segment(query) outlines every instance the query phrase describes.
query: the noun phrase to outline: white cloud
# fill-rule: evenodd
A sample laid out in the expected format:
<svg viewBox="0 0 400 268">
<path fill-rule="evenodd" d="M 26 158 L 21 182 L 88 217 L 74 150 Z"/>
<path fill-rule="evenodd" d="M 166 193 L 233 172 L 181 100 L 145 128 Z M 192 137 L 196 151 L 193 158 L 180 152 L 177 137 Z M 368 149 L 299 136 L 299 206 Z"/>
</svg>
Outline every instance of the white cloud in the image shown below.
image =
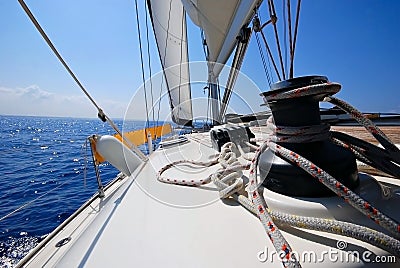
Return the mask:
<svg viewBox="0 0 400 268">
<path fill-rule="evenodd" d="M 41 89 L 38 85 L 32 85 L 24 88 L 14 88 L 0 87 L 0 114 L 21 115 L 55 116 L 76 117 L 95 117 L 97 114 L 97 110 L 85 95 L 63 95 Z M 99 104 L 105 105 L 101 108 L 111 117 L 118 118 L 122 118 L 125 112 L 127 104 L 111 100 L 107 100 L 103 101 L 99 100 Z"/>
<path fill-rule="evenodd" d="M 18 96 L 32 99 L 37 100 L 42 100 L 51 99 L 56 96 L 54 95 L 56 94 L 46 91 L 42 90 L 36 85 L 32 85 L 25 88 L 19 88 L 14 91 L 14 93 Z"/>
</svg>

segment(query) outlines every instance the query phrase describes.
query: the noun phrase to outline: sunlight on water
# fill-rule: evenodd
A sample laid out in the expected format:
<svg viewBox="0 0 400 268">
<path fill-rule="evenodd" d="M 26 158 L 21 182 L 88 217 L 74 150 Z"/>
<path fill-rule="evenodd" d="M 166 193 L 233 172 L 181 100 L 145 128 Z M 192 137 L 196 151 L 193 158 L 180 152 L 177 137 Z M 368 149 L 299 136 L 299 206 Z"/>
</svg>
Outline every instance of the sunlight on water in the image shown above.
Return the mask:
<svg viewBox="0 0 400 268">
<path fill-rule="evenodd" d="M 32 249 L 40 242 L 41 238 L 28 236 L 26 232 L 21 232 L 21 237 L 16 238 L 10 237 L 5 241 L 0 243 L 0 256 L 1 254 L 0 265 L 2 267 L 12 267 L 17 264 L 18 260 L 22 259 Z"/>
<path fill-rule="evenodd" d="M 90 149 L 83 150 L 83 146 L 87 137 L 93 134 L 114 134 L 109 126 L 96 119 L 84 119 L 8 116 L 0 116 L 0 174 L 2 174 L 2 182 L 0 186 L 0 245 L 0 267 L 12 267 L 32 249 L 48 234 L 66 219 L 97 191 L 97 185 L 91 157 Z M 102 181 L 104 185 L 114 178 L 119 172 L 108 163 L 102 163 L 100 167 Z M 144 122 L 136 122 L 135 127 L 140 128 L 144 127 Z M 85 167 L 87 167 L 87 179 L 83 176 Z M 142 151 L 147 151 L 146 146 L 141 146 Z M 120 126 L 123 121 L 116 121 Z M 26 205 L 23 209 L 19 209 L 22 205 Z"/>
</svg>

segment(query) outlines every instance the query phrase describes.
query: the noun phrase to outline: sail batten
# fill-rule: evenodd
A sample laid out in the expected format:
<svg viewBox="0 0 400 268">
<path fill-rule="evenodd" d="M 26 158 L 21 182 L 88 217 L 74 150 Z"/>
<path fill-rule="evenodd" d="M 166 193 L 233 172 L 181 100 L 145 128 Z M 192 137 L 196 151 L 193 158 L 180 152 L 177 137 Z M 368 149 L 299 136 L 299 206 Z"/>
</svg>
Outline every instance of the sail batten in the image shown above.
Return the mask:
<svg viewBox="0 0 400 268">
<path fill-rule="evenodd" d="M 191 125 L 193 117 L 191 98 L 191 92 L 189 80 L 188 50 L 187 47 L 187 34 L 185 10 L 180 0 L 159 1 L 155 0 L 147 0 L 148 6 L 161 62 L 167 87 L 171 111 L 171 117 L 174 122 L 180 125 Z"/>
</svg>

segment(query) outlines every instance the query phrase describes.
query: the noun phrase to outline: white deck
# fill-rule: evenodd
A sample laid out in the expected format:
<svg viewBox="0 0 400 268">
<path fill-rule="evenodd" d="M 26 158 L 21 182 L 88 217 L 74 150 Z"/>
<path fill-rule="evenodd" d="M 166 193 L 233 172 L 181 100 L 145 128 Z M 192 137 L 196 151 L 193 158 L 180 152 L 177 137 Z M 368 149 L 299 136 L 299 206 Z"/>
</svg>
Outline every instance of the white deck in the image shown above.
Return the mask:
<svg viewBox="0 0 400 268">
<path fill-rule="evenodd" d="M 106 191 L 106 197 L 102 200 L 96 199 L 66 227 L 61 230 L 27 265 L 34 267 L 222 267 L 281 267 L 277 255 L 273 255 L 274 249 L 257 217 L 236 203 L 220 200 L 217 192 L 212 184 L 199 188 L 172 185 L 161 183 L 156 180 L 156 172 L 164 165 L 171 161 L 184 158 L 204 161 L 213 158 L 217 152 L 212 148 L 207 134 L 195 134 L 187 143 L 166 149 L 159 149 L 151 155 L 150 160 L 133 175 L 117 182 Z M 372 260 L 377 256 L 390 255 L 382 250 L 357 240 L 329 234 L 286 227 L 282 227 L 283 233 L 293 249 L 301 255 L 305 252 L 313 251 L 317 259 L 310 262 L 301 260 L 302 267 L 360 267 L 368 264 L 362 261 L 346 262 L 347 259 L 354 260 L 345 252 L 336 248 L 337 240 L 345 240 L 347 244 L 346 250 L 364 252 L 368 250 L 374 254 L 367 256 Z M 347 214 L 349 219 L 359 220 L 358 213 L 333 197 L 323 200 L 331 210 L 316 202 L 315 207 L 309 206 L 312 202 L 288 198 L 282 202 L 290 204 L 286 209 L 302 214 L 318 214 L 313 216 L 335 217 L 342 218 Z M 185 166 L 180 166 L 186 173 L 173 171 L 176 177 L 205 177 L 218 167 L 195 169 Z M 265 190 L 265 194 L 272 207 L 281 207 L 278 195 Z M 54 247 L 56 243 L 67 236 L 72 238 L 70 242 L 59 248 Z M 378 267 L 398 267 L 400 261 L 397 257 L 395 264 L 376 265 Z M 396 211 L 396 215 L 389 214 L 399 220 L 399 210 L 387 207 L 383 210 Z M 267 257 L 267 261 L 262 262 L 258 259 Z M 267 249 L 267 254 L 259 254 Z M 372 267 L 378 263 L 369 263 Z M 171 170 L 165 174 L 171 175 Z"/>
</svg>

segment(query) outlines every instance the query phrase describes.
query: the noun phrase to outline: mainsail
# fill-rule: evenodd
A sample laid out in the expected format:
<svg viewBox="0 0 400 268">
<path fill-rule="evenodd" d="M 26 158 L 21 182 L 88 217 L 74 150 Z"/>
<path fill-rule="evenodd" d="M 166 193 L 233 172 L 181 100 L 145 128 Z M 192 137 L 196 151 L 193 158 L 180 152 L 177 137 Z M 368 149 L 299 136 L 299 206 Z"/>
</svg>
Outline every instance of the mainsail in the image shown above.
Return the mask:
<svg viewBox="0 0 400 268">
<path fill-rule="evenodd" d="M 189 80 L 189 76 L 186 23 L 185 11 L 180 0 L 147 0 L 150 15 L 157 44 L 159 54 L 167 86 L 171 109 L 171 116 L 173 121 L 180 125 L 192 125 L 193 116 L 191 98 L 191 92 Z"/>
</svg>

